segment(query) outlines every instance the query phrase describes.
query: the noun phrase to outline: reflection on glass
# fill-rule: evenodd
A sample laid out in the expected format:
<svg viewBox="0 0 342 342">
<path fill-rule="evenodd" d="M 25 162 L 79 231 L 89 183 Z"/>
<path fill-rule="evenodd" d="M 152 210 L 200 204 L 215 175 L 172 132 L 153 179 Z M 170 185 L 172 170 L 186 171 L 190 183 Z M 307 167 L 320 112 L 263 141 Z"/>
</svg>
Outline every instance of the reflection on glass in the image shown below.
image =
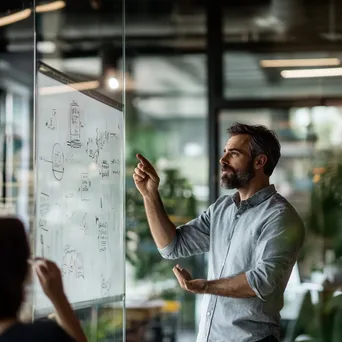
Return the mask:
<svg viewBox="0 0 342 342">
<path fill-rule="evenodd" d="M 224 146 L 228 137 L 225 130 L 235 122 L 265 125 L 274 130 L 280 139 L 282 156 L 271 178 L 279 193 L 286 197 L 301 215 L 306 224 L 307 236 L 298 264 L 294 269 L 286 290 L 284 307 L 281 313 L 282 317 L 282 337 L 291 340 L 300 335 L 308 335 L 318 341 L 338 341 L 341 335 L 337 322 L 340 316 L 340 290 L 342 283 L 342 234 L 342 112 L 342 107 L 319 107 L 305 108 L 273 109 L 233 110 L 221 112 L 220 117 L 220 145 Z"/>
<path fill-rule="evenodd" d="M 140 153 L 147 157 L 156 167 L 161 179 L 160 192 L 167 212 L 174 225 L 180 225 L 192 219 L 207 205 L 208 191 L 207 185 L 208 173 L 206 148 L 206 104 L 203 81 L 205 74 L 205 62 L 204 55 L 179 55 L 177 56 L 149 56 L 133 58 L 128 61 L 132 71 L 131 76 L 135 89 L 135 93 L 127 93 L 129 106 L 126 112 L 127 146 L 126 150 L 127 162 L 127 204 L 126 208 L 127 232 L 127 340 L 138 341 L 162 341 L 162 337 L 170 340 L 189 335 L 190 340 L 194 340 L 198 318 L 196 314 L 197 300 L 195 296 L 180 290 L 172 270 L 175 263 L 161 258 L 150 233 L 141 196 L 133 184 L 132 174 L 137 162 L 136 153 Z M 202 258 L 191 258 L 181 262 L 194 274 L 202 277 L 205 272 Z"/>
</svg>

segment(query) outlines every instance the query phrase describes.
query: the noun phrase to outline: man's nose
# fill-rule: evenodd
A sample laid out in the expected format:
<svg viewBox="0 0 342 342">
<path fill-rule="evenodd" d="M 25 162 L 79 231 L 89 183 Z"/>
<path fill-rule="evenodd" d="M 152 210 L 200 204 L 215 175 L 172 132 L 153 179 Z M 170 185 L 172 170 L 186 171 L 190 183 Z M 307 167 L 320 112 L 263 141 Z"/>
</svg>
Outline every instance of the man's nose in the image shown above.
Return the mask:
<svg viewBox="0 0 342 342">
<path fill-rule="evenodd" d="M 221 165 L 225 165 L 228 164 L 229 161 L 228 160 L 229 158 L 227 154 L 223 155 L 220 159 L 220 163 Z"/>
</svg>

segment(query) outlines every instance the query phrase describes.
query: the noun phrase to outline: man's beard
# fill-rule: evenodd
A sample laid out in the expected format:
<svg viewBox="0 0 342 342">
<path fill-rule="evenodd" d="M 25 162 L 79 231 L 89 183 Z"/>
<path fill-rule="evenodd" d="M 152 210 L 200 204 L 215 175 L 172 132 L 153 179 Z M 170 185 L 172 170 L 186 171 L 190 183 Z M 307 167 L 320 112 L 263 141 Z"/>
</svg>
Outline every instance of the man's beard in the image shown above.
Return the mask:
<svg viewBox="0 0 342 342">
<path fill-rule="evenodd" d="M 251 180 L 255 175 L 255 172 L 253 167 L 253 163 L 251 160 L 250 162 L 246 168 L 246 170 L 236 170 L 229 166 L 225 165 L 222 167 L 222 171 L 231 171 L 230 173 L 222 174 L 221 177 L 221 181 L 220 183 L 223 188 L 230 189 L 239 189 L 243 188 L 248 185 Z"/>
</svg>

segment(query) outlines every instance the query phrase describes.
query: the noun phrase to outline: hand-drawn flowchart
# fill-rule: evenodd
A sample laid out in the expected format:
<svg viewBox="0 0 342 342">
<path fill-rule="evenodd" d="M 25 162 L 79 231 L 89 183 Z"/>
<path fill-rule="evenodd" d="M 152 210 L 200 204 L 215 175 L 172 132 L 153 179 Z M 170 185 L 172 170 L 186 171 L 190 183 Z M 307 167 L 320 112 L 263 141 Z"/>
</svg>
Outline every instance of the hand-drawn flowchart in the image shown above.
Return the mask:
<svg viewBox="0 0 342 342">
<path fill-rule="evenodd" d="M 73 148 L 80 148 L 82 147 L 81 138 L 81 126 L 82 128 L 81 120 L 80 109 L 78 104 L 77 101 L 73 100 L 70 105 L 70 139 L 71 140 L 67 141 L 67 145 Z"/>
<path fill-rule="evenodd" d="M 41 256 L 48 257 L 57 262 L 61 269 L 67 294 L 72 303 L 82 302 L 117 295 L 123 292 L 123 214 L 123 134 L 121 130 L 123 119 L 122 112 L 96 99 L 79 92 L 67 92 L 50 96 L 42 96 L 38 102 L 36 149 L 38 178 L 37 183 L 38 194 L 37 199 L 36 252 Z M 37 80 L 45 86 L 56 86 L 59 82 L 43 74 Z M 48 305 L 41 297 L 36 303 L 38 308 Z"/>
<path fill-rule="evenodd" d="M 64 252 L 62 270 L 62 274 L 63 276 L 72 275 L 76 278 L 80 278 L 85 279 L 83 261 L 83 255 L 75 249 L 73 249 L 68 245 L 64 247 Z"/>
<path fill-rule="evenodd" d="M 64 173 L 64 154 L 61 145 L 58 143 L 53 144 L 51 160 L 47 159 L 42 156 L 41 155 L 40 159 L 45 161 L 46 162 L 51 163 L 52 167 L 52 173 L 56 180 L 61 181 L 63 177 Z"/>
</svg>

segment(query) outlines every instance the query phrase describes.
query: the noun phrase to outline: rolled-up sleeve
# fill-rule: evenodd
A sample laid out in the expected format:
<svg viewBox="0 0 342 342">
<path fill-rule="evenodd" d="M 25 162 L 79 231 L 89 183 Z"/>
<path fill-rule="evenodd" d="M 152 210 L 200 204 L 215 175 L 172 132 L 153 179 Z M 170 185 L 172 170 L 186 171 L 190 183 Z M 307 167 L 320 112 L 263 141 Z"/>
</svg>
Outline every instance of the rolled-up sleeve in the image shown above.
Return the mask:
<svg viewBox="0 0 342 342">
<path fill-rule="evenodd" d="M 172 259 L 185 258 L 196 254 L 200 254 L 209 251 L 210 241 L 210 217 L 211 207 L 210 207 L 196 218 L 185 224 L 180 226 L 176 230 L 176 234 L 173 240 L 165 247 L 161 249 L 158 249 L 162 257 L 166 259 Z"/>
<path fill-rule="evenodd" d="M 256 258 L 255 268 L 246 272 L 247 281 L 258 297 L 263 300 L 275 290 L 279 286 L 286 286 L 289 277 L 292 269 L 297 259 L 299 251 L 304 242 L 305 230 L 301 219 L 294 211 L 285 210 L 278 213 L 265 224 L 259 237 L 257 243 L 255 258 Z"/>
</svg>

